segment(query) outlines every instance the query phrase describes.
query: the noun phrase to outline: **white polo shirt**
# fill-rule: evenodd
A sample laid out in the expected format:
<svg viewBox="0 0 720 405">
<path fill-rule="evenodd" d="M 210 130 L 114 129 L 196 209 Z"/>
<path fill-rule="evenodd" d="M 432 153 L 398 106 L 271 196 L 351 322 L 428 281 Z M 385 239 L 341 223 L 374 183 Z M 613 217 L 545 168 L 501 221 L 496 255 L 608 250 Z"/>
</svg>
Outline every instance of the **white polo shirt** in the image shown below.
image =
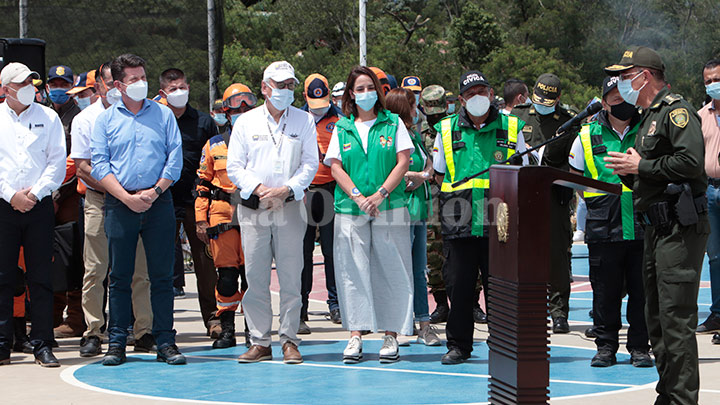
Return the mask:
<svg viewBox="0 0 720 405">
<path fill-rule="evenodd" d="M 18 115 L 5 103 L 0 104 L 0 196 L 9 203 L 15 193 L 27 187 L 31 187 L 30 192 L 40 200 L 49 195 L 62 184 L 66 171 L 66 150 L 65 133 L 60 119 L 55 111 L 37 103 L 33 103 Z"/>
<path fill-rule="evenodd" d="M 90 143 L 90 139 L 97 117 L 106 109 L 101 100 L 100 98 L 74 117 L 71 127 L 71 150 L 70 157 L 73 159 L 91 159 Z"/>
<path fill-rule="evenodd" d="M 277 123 L 271 116 L 265 104 L 243 114 L 235 123 L 229 143 L 227 162 L 227 175 L 241 191 L 241 198 L 248 199 L 260 183 L 268 187 L 289 186 L 293 191 L 296 200 L 302 200 L 305 190 L 311 184 L 319 165 L 316 126 L 311 114 L 291 106 L 287 108 Z"/>
</svg>

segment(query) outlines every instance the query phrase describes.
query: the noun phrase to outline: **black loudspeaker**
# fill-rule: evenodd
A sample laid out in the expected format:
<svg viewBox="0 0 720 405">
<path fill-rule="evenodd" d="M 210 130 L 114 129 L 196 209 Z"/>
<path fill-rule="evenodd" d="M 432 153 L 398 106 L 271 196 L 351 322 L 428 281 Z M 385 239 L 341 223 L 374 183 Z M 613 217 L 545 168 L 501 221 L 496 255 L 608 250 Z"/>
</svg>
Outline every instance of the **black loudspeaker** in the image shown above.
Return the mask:
<svg viewBox="0 0 720 405">
<path fill-rule="evenodd" d="M 29 38 L 0 38 L 0 68 L 11 62 L 21 62 L 40 75 L 44 83 L 46 79 L 45 60 L 45 48 L 46 44 L 44 40 Z"/>
</svg>

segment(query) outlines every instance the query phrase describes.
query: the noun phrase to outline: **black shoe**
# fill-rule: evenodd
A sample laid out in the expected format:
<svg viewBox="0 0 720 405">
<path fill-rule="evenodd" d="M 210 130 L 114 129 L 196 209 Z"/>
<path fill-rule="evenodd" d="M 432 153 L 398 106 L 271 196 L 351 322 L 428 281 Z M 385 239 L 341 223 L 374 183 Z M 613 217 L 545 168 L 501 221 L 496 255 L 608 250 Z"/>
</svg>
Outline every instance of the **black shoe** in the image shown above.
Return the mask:
<svg viewBox="0 0 720 405">
<path fill-rule="evenodd" d="M 558 334 L 565 334 L 570 332 L 570 330 L 568 322 L 566 317 L 558 317 L 554 319 L 553 320 L 553 333 Z"/>
<path fill-rule="evenodd" d="M 341 324 L 342 322 L 340 313 L 339 309 L 334 309 L 330 310 L 330 321 L 335 324 Z"/>
<path fill-rule="evenodd" d="M 720 331 L 720 314 L 712 312 L 708 317 L 702 324 L 698 325 L 697 330 L 696 328 L 696 333 L 703 334 L 708 334 L 714 332 Z"/>
<path fill-rule="evenodd" d="M 102 365 L 107 366 L 113 366 L 120 365 L 126 362 L 126 352 L 124 347 L 117 345 L 111 345 L 104 356 L 102 361 Z"/>
<path fill-rule="evenodd" d="M 712 344 L 720 344 L 720 333 L 715 333 L 712 338 L 711 341 Z"/>
<path fill-rule="evenodd" d="M 451 348 L 447 353 L 443 355 L 441 359 L 441 363 L 448 365 L 460 364 L 464 362 L 470 358 L 470 354 L 462 352 L 459 348 Z"/>
<path fill-rule="evenodd" d="M 440 323 L 447 322 L 449 311 L 449 306 L 445 305 L 438 305 L 430 316 L 430 324 L 436 324 Z"/>
<path fill-rule="evenodd" d="M 57 340 L 55 339 L 54 338 L 51 342 L 51 346 L 54 348 L 58 348 L 59 346 L 59 344 Z"/>
<path fill-rule="evenodd" d="M 600 349 L 594 357 L 592 358 L 591 363 L 591 367 L 608 367 L 616 364 L 616 358 L 615 353 L 609 350 L 605 349 Z"/>
<path fill-rule="evenodd" d="M 588 316 L 592 319 L 594 319 L 594 311 L 592 308 L 590 311 L 589 309 Z"/>
<path fill-rule="evenodd" d="M 9 365 L 11 361 L 10 360 L 10 354 L 8 353 L 5 355 L 0 355 L 0 366 L 5 365 Z"/>
<path fill-rule="evenodd" d="M 80 348 L 79 352 L 81 357 L 91 357 L 99 355 L 102 353 L 101 341 L 99 337 L 95 336 L 82 337 L 80 343 Z"/>
<path fill-rule="evenodd" d="M 33 353 L 34 349 L 33 345 L 28 341 L 21 342 L 17 341 L 13 344 L 13 351 L 15 352 L 29 354 Z"/>
<path fill-rule="evenodd" d="M 213 342 L 212 347 L 213 349 L 233 347 L 236 346 L 235 329 L 235 311 L 224 311 L 219 317 L 221 331 L 217 339 Z"/>
<path fill-rule="evenodd" d="M 645 367 L 653 367 L 654 364 L 652 359 L 647 351 L 633 350 L 632 349 L 631 353 L 631 362 L 632 366 L 644 368 Z"/>
<path fill-rule="evenodd" d="M 186 360 L 185 356 L 181 354 L 175 344 L 171 344 L 162 348 L 157 351 L 157 356 L 156 360 L 161 362 L 165 362 L 171 365 L 182 365 L 186 364 Z"/>
<path fill-rule="evenodd" d="M 304 335 L 311 334 L 311 330 L 310 328 L 304 320 L 301 320 L 299 324 L 299 328 L 298 329 L 297 334 L 302 335 Z"/>
<path fill-rule="evenodd" d="M 482 324 L 486 324 L 487 322 L 487 316 L 486 314 L 479 305 L 473 308 L 473 314 L 474 322 L 477 323 Z"/>
<path fill-rule="evenodd" d="M 590 327 L 586 329 L 584 333 L 587 338 L 597 338 L 598 336 L 595 327 Z"/>
<path fill-rule="evenodd" d="M 143 335 L 138 339 L 135 339 L 134 352 L 141 352 L 148 353 L 157 351 L 157 347 L 156 342 L 154 338 L 151 333 L 147 333 Z"/>
<path fill-rule="evenodd" d="M 43 367 L 57 367 L 61 366 L 59 362 L 52 352 L 51 348 L 47 347 L 42 349 L 34 355 L 35 359 L 35 363 Z"/>
<path fill-rule="evenodd" d="M 178 288 L 173 287 L 174 297 L 176 298 L 180 298 L 185 296 L 185 293 L 183 288 L 182 287 Z"/>
</svg>

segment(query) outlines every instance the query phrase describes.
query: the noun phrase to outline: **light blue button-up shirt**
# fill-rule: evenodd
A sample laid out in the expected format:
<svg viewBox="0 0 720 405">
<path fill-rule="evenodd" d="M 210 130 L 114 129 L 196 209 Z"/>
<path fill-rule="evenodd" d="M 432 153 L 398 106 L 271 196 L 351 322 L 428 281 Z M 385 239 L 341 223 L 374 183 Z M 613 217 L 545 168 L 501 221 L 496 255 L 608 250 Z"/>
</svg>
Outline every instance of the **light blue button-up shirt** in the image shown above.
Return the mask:
<svg viewBox="0 0 720 405">
<path fill-rule="evenodd" d="M 137 115 L 129 111 L 121 100 L 100 114 L 96 121 L 91 137 L 91 152 L 92 176 L 99 181 L 112 173 L 124 189 L 131 191 L 146 189 L 154 186 L 161 177 L 176 182 L 180 176 L 183 162 L 181 145 L 182 139 L 177 125 L 177 121 L 170 109 L 156 102 L 146 99 Z"/>
</svg>

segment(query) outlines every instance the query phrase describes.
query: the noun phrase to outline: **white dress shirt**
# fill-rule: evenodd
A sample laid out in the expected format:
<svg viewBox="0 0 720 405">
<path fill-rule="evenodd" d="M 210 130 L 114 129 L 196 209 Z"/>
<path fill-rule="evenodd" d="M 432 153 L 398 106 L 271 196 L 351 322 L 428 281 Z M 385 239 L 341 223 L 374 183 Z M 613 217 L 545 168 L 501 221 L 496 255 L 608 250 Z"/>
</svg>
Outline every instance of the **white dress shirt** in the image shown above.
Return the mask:
<svg viewBox="0 0 720 405">
<path fill-rule="evenodd" d="M 95 125 L 95 122 L 98 117 L 105 109 L 101 99 L 93 103 L 74 117 L 71 126 L 71 150 L 70 157 L 73 159 L 91 159 L 90 138 Z"/>
<path fill-rule="evenodd" d="M 31 186 L 30 192 L 40 200 L 49 195 L 61 185 L 66 173 L 66 151 L 65 132 L 59 117 L 54 110 L 34 102 L 18 116 L 6 103 L 0 104 L 0 193 L 3 199 L 9 203 L 16 192 Z"/>
<path fill-rule="evenodd" d="M 304 196 L 304 191 L 311 183 L 319 166 L 316 127 L 311 114 L 291 106 L 287 108 L 276 124 L 265 104 L 242 115 L 234 125 L 228 150 L 227 165 L 227 173 L 230 179 L 241 191 L 241 198 L 248 199 L 260 183 L 268 187 L 288 186 L 293 190 L 295 199 L 300 201 Z"/>
</svg>

